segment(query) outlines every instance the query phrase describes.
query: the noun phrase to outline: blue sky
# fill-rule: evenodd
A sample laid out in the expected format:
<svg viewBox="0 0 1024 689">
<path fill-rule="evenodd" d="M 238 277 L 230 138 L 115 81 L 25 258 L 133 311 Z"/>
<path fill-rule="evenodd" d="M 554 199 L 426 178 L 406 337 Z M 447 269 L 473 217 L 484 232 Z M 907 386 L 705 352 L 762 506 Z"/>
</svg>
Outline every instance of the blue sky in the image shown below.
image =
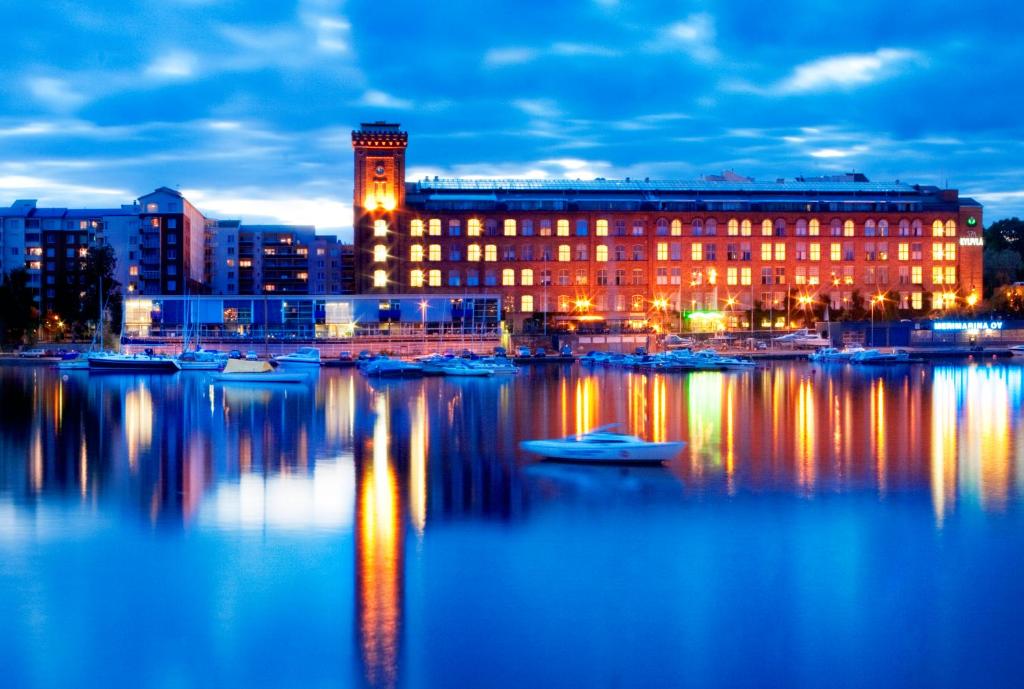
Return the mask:
<svg viewBox="0 0 1024 689">
<path fill-rule="evenodd" d="M 8 0 L 0 6 L 3 78 L 0 94 L 0 204 L 36 197 L 45 205 L 102 206 L 124 204 L 160 185 L 181 188 L 207 215 L 257 222 L 314 223 L 321 230 L 350 234 L 352 181 L 349 131 L 362 120 L 400 121 L 410 134 L 409 176 L 594 177 L 692 178 L 729 169 L 761 179 L 860 170 L 873 180 L 950 185 L 985 202 L 987 221 L 1024 213 L 1024 44 L 1016 34 L 1024 9 L 1005 1 L 907 3 L 776 0 L 772 2 L 633 2 L 601 0 L 390 2 L 207 0 Z"/>
</svg>

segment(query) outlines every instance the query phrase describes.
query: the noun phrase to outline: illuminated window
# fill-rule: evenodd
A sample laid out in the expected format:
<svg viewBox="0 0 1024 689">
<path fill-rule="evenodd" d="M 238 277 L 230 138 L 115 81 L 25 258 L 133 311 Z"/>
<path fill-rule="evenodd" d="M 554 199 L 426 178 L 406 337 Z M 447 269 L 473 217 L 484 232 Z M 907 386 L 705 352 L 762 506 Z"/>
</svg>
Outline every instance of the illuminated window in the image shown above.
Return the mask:
<svg viewBox="0 0 1024 689">
<path fill-rule="evenodd" d="M 569 245 L 565 244 L 558 245 L 558 261 L 563 262 L 567 262 L 571 260 L 571 249 Z"/>
<path fill-rule="evenodd" d="M 741 236 L 751 236 L 752 232 L 752 224 L 749 219 L 745 219 L 741 221 L 740 232 Z"/>
<path fill-rule="evenodd" d="M 428 249 L 430 261 L 441 261 L 441 248 L 440 244 L 430 244 Z"/>
<path fill-rule="evenodd" d="M 691 246 L 691 260 L 696 261 L 701 261 L 703 257 L 703 245 L 699 243 L 693 243 Z"/>
<path fill-rule="evenodd" d="M 493 262 L 497 260 L 497 246 L 493 244 L 485 245 L 484 252 L 484 260 L 489 262 Z"/>
<path fill-rule="evenodd" d="M 950 261 L 956 260 L 956 246 L 957 246 L 955 242 L 946 242 L 945 245 L 945 260 Z"/>
<path fill-rule="evenodd" d="M 668 260 L 668 242 L 659 242 L 656 246 L 656 260 L 663 261 Z"/>
<path fill-rule="evenodd" d="M 139 269 L 137 265 L 131 265 L 129 268 L 129 275 L 135 277 L 133 276 L 138 276 L 139 272 Z"/>
<path fill-rule="evenodd" d="M 772 236 L 773 230 L 773 226 L 771 220 L 766 219 L 761 222 L 761 236 Z"/>
<path fill-rule="evenodd" d="M 387 259 L 387 247 L 382 244 L 375 245 L 373 250 L 374 262 L 385 262 Z"/>
<path fill-rule="evenodd" d="M 264 286 L 264 291 L 271 292 L 276 291 L 276 285 L 272 283 L 266 283 Z M 377 286 L 376 283 L 376 272 L 375 275 L 375 286 Z M 375 271 L 378 273 L 383 273 L 383 271 Z"/>
<path fill-rule="evenodd" d="M 956 236 L 957 227 L 956 226 L 956 222 L 951 219 L 946 222 L 945 227 L 945 233 L 946 237 L 952 237 Z"/>
<path fill-rule="evenodd" d="M 515 236 L 517 233 L 516 219 L 509 218 L 504 220 L 504 236 Z"/>
<path fill-rule="evenodd" d="M 938 261 L 943 260 L 944 256 L 944 247 L 943 243 L 939 242 L 933 242 L 933 260 Z"/>
<path fill-rule="evenodd" d="M 530 313 L 534 311 L 534 300 L 532 295 L 521 295 L 521 311 L 525 313 Z"/>
<path fill-rule="evenodd" d="M 441 220 L 437 218 L 432 218 L 428 220 L 428 234 L 431 236 L 441 236 Z"/>
<path fill-rule="evenodd" d="M 682 222 L 678 219 L 672 219 L 670 227 L 670 232 L 672 236 L 682 236 Z M 699 220 L 695 220 L 694 223 L 699 223 Z"/>
<path fill-rule="evenodd" d="M 419 244 L 413 244 L 410 248 L 410 262 L 422 262 L 424 253 L 423 250 L 423 246 Z"/>
<path fill-rule="evenodd" d="M 717 285 L 717 271 L 714 267 L 707 269 L 707 280 L 710 285 Z M 785 270 L 780 268 L 779 270 Z"/>
<path fill-rule="evenodd" d="M 814 242 L 809 245 L 809 261 L 820 261 L 820 243 Z"/>
<path fill-rule="evenodd" d="M 557 222 L 557 236 L 569 236 L 569 221 L 566 219 L 558 219 Z"/>
<path fill-rule="evenodd" d="M 597 219 L 596 221 L 595 232 L 596 236 L 608 236 L 608 219 Z"/>
<path fill-rule="evenodd" d="M 923 296 L 921 292 L 913 292 L 911 295 L 911 307 L 916 310 L 919 310 L 923 308 Z"/>
<path fill-rule="evenodd" d="M 841 243 L 836 242 L 832 242 L 830 245 L 830 261 L 840 261 L 842 257 Z"/>
<path fill-rule="evenodd" d="M 848 237 L 853 237 L 855 234 L 855 225 L 853 220 L 848 219 L 844 222 L 843 229 L 843 236 Z"/>
<path fill-rule="evenodd" d="M 808 270 L 808 285 L 815 286 L 820 284 L 819 270 L 818 266 L 810 266 Z"/>
<path fill-rule="evenodd" d="M 932 227 L 933 237 L 944 237 L 944 226 L 941 220 L 934 220 Z"/>
<path fill-rule="evenodd" d="M 595 257 L 597 262 L 607 262 L 608 258 L 608 249 L 607 245 L 600 244 L 596 246 L 596 255 Z"/>
<path fill-rule="evenodd" d="M 729 219 L 727 226 L 727 232 L 728 236 L 738 236 L 739 232 L 739 225 L 737 219 Z"/>
<path fill-rule="evenodd" d="M 782 261 L 786 260 L 786 244 L 783 242 L 776 242 L 774 246 L 774 261 Z"/>
<path fill-rule="evenodd" d="M 586 269 L 577 269 L 575 273 L 575 279 L 574 284 L 579 285 L 588 285 L 588 273 Z"/>
<path fill-rule="evenodd" d="M 252 260 L 250 259 L 242 259 L 240 260 L 239 261 L 239 267 L 251 268 L 252 266 Z"/>
<path fill-rule="evenodd" d="M 944 273 L 942 266 L 933 266 L 932 271 L 932 280 L 933 284 L 939 285 L 943 284 Z"/>
<path fill-rule="evenodd" d="M 922 271 L 922 266 L 912 266 L 911 271 L 911 284 L 922 284 L 923 280 Z"/>
<path fill-rule="evenodd" d="M 750 267 L 743 267 L 740 271 L 740 284 L 744 286 L 750 286 L 752 281 L 752 271 Z"/>
<path fill-rule="evenodd" d="M 437 287 L 441 286 L 442 282 L 441 275 L 441 271 L 437 269 L 431 269 L 428 274 L 428 285 L 431 287 Z"/>
<path fill-rule="evenodd" d="M 727 267 L 727 273 L 726 284 L 730 286 L 734 286 L 738 284 L 738 269 L 734 267 Z"/>
<path fill-rule="evenodd" d="M 809 236 L 820 236 L 820 223 L 818 219 L 811 219 L 809 223 L 808 232 Z"/>
<path fill-rule="evenodd" d="M 909 260 L 909 243 L 898 243 L 898 260 L 903 261 Z"/>
<path fill-rule="evenodd" d="M 521 272 L 520 284 L 524 286 L 532 286 L 534 283 L 534 276 L 533 269 L 525 268 Z"/>
<path fill-rule="evenodd" d="M 419 269 L 413 269 L 410 274 L 410 287 L 423 287 L 423 270 Z"/>
<path fill-rule="evenodd" d="M 515 270 L 510 268 L 502 269 L 502 286 L 515 286 Z"/>
<path fill-rule="evenodd" d="M 481 260 L 481 249 L 480 245 L 476 244 L 470 244 L 467 248 L 467 260 L 473 262 Z"/>
<path fill-rule="evenodd" d="M 770 261 L 772 258 L 772 244 L 769 242 L 763 242 L 761 245 L 761 261 Z"/>
<path fill-rule="evenodd" d="M 373 286 L 376 288 L 381 288 L 386 287 L 387 282 L 386 273 L 384 270 L 375 270 L 373 274 Z"/>
<path fill-rule="evenodd" d="M 945 283 L 951 285 L 956 284 L 956 270 L 957 270 L 955 266 L 947 266 L 944 268 L 945 278 Z"/>
<path fill-rule="evenodd" d="M 541 219 L 539 227 L 539 236 L 551 236 L 551 219 Z"/>
<path fill-rule="evenodd" d="M 467 223 L 467 236 L 475 237 L 480 236 L 481 232 L 481 227 L 480 220 L 475 218 L 470 218 Z"/>
<path fill-rule="evenodd" d="M 387 232 L 387 222 L 383 219 L 376 219 L 373 226 L 374 230 L 373 235 L 376 237 L 382 237 L 386 236 Z"/>
</svg>

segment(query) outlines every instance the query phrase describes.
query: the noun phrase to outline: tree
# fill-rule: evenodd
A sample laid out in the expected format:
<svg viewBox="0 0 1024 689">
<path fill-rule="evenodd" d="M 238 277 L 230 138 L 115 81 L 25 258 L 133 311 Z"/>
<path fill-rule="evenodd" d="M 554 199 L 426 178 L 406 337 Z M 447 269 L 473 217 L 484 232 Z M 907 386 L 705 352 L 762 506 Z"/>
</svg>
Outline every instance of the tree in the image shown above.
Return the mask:
<svg viewBox="0 0 1024 689">
<path fill-rule="evenodd" d="M 1000 249 L 987 247 L 984 252 L 984 282 L 988 292 L 995 288 L 1015 282 L 1020 276 L 1024 263 L 1019 252 L 1010 248 L 1004 248 Z"/>
<path fill-rule="evenodd" d="M 1007 249 L 1011 250 L 1019 255 L 1024 253 L 1024 222 L 1016 217 L 995 221 L 983 233 L 986 247 L 998 251 Z"/>
<path fill-rule="evenodd" d="M 36 327 L 39 315 L 29 283 L 29 277 L 26 269 L 20 268 L 3 275 L 0 281 L 0 337 L 4 344 L 21 344 L 27 335 L 33 333 Z"/>
<path fill-rule="evenodd" d="M 83 273 L 85 292 L 80 313 L 82 320 L 99 323 L 99 307 L 101 298 L 110 321 L 112 333 L 119 333 L 122 319 L 122 300 L 120 284 L 114 277 L 116 266 L 116 256 L 112 248 L 106 244 L 90 247 L 87 253 Z"/>
<path fill-rule="evenodd" d="M 993 311 L 1002 315 L 1019 318 L 1024 316 L 1024 288 L 1020 287 L 1004 286 L 996 289 L 991 300 L 991 307 Z"/>
</svg>

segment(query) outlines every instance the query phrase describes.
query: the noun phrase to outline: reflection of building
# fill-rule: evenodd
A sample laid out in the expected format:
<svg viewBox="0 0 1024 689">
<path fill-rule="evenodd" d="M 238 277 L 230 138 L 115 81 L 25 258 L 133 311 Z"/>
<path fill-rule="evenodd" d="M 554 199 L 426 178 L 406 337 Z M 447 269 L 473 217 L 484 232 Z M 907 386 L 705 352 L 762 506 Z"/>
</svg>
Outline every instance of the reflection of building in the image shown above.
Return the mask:
<svg viewBox="0 0 1024 689">
<path fill-rule="evenodd" d="M 355 165 L 354 226 L 357 292 L 430 294 L 443 291 L 501 294 L 505 312 L 518 323 L 538 312 L 638 323 L 674 312 L 728 309 L 749 310 L 752 300 L 768 308 L 785 309 L 788 299 L 801 296 L 829 300 L 835 309 L 851 306 L 855 292 L 868 296 L 884 290 L 905 310 L 947 309 L 982 294 L 982 208 L 975 200 L 959 197 L 957 191 L 902 183 L 871 183 L 861 174 L 789 181 L 758 182 L 733 175 L 694 181 L 606 180 L 555 180 L 405 179 L 407 136 L 398 125 L 379 122 L 364 125 L 352 134 Z"/>
</svg>

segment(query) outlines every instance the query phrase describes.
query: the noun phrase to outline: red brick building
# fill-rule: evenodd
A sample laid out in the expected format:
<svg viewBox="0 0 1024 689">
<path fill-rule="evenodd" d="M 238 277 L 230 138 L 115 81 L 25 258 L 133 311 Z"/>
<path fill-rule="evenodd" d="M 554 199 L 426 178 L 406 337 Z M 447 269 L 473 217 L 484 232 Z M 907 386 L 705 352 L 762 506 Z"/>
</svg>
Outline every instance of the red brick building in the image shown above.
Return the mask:
<svg viewBox="0 0 1024 689">
<path fill-rule="evenodd" d="M 676 327 L 686 313 L 710 314 L 730 327 L 746 327 L 751 306 L 784 314 L 795 306 L 841 309 L 872 302 L 914 317 L 975 303 L 982 293 L 982 207 L 954 190 L 903 183 L 871 183 L 862 174 L 764 183 L 733 176 L 695 181 L 607 180 L 498 180 L 428 179 L 408 183 L 404 178 L 407 135 L 397 124 L 373 123 L 352 133 L 355 161 L 354 227 L 356 291 L 370 294 L 453 293 L 501 295 L 507 320 L 516 326 L 545 311 L 553 322 L 600 321 L 616 325 Z"/>
</svg>

